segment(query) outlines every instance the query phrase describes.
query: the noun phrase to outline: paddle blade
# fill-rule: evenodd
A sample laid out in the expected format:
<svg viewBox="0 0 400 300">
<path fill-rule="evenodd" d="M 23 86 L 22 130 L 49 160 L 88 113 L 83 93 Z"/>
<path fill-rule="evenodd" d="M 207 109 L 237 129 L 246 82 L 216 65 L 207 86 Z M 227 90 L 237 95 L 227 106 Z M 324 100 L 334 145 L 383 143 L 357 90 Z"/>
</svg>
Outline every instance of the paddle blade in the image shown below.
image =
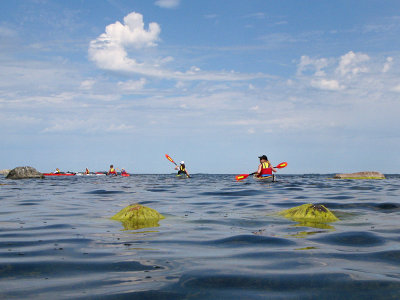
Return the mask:
<svg viewBox="0 0 400 300">
<path fill-rule="evenodd" d="M 247 178 L 250 174 L 241 174 L 239 175 L 238 175 L 235 177 L 237 181 L 239 181 Z"/>
<path fill-rule="evenodd" d="M 167 154 L 165 154 L 166 158 L 170 161 L 176 165 L 176 164 L 171 157 Z"/>
<path fill-rule="evenodd" d="M 278 169 L 283 168 L 287 166 L 287 162 L 283 162 L 281 163 L 276 166 L 274 167 L 276 168 L 280 168 Z"/>
</svg>

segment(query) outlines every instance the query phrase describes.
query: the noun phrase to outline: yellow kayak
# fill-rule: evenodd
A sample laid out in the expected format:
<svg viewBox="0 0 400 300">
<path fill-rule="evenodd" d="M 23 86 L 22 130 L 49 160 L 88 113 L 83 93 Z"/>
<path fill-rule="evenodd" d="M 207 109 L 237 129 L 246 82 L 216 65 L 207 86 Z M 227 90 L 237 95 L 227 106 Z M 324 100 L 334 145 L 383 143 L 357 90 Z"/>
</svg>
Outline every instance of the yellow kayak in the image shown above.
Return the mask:
<svg viewBox="0 0 400 300">
<path fill-rule="evenodd" d="M 275 175 L 273 174 L 269 176 L 258 177 L 255 173 L 253 176 L 253 178 L 260 181 L 271 182 L 275 182 Z"/>
</svg>

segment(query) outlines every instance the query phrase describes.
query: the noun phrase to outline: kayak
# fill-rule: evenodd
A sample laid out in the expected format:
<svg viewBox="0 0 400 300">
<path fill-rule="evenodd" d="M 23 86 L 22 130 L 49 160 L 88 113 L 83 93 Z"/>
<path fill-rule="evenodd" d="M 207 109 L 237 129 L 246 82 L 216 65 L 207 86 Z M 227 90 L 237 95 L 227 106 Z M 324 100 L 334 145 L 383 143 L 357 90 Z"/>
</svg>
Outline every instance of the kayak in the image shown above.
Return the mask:
<svg viewBox="0 0 400 300">
<path fill-rule="evenodd" d="M 121 176 L 128 177 L 131 175 L 128 173 L 121 173 Z"/>
<path fill-rule="evenodd" d="M 97 173 L 88 173 L 90 174 L 82 173 L 76 173 L 77 176 L 103 176 L 101 175 L 105 176 L 106 174 L 99 172 L 95 172 Z"/>
<path fill-rule="evenodd" d="M 269 176 L 259 177 L 255 174 L 254 173 L 253 178 L 256 180 L 266 182 L 275 182 L 275 175 L 273 174 Z"/>
<path fill-rule="evenodd" d="M 177 177 L 175 178 L 181 179 L 185 179 L 189 177 L 185 174 L 179 174 L 175 176 Z"/>
<path fill-rule="evenodd" d="M 44 176 L 74 176 L 77 174 L 73 173 L 43 173 Z"/>
</svg>

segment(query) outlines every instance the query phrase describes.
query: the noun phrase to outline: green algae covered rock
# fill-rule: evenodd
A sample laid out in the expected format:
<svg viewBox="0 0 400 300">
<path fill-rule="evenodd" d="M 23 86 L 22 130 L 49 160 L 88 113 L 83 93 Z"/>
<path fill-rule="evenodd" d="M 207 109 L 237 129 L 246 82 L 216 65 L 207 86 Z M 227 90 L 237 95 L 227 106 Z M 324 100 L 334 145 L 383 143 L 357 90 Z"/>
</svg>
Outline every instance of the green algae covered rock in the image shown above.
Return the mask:
<svg viewBox="0 0 400 300">
<path fill-rule="evenodd" d="M 340 220 L 336 216 L 323 205 L 309 204 L 306 204 L 299 206 L 279 212 L 279 215 L 297 222 L 304 223 L 323 223 L 334 222 Z"/>
<path fill-rule="evenodd" d="M 165 218 L 165 217 L 152 208 L 146 207 L 139 204 L 131 204 L 123 209 L 112 217 L 110 219 L 115 220 L 121 221 L 123 225 L 126 230 L 134 230 L 144 228 L 155 227 L 159 227 L 158 221 Z"/>
</svg>

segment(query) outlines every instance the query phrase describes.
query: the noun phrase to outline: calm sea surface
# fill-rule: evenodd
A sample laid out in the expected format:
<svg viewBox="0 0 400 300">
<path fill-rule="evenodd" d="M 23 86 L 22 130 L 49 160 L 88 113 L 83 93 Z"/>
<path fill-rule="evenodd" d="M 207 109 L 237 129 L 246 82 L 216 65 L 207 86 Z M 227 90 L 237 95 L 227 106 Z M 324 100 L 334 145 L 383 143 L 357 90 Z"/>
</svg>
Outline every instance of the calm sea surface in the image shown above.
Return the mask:
<svg viewBox="0 0 400 300">
<path fill-rule="evenodd" d="M 195 175 L 190 179 L 178 179 L 173 175 L 134 175 L 130 177 L 81 176 L 11 181 L 0 177 L 0 298 L 32 299 L 400 299 L 400 175 L 389 175 L 386 180 L 331 180 L 328 175 L 281 175 L 276 183 L 260 183 L 250 178 L 237 183 L 232 175 Z M 305 203 L 324 204 L 339 217 L 340 221 L 328 225 L 300 224 L 278 217 L 275 212 Z M 108 219 L 122 208 L 133 203 L 139 203 L 155 209 L 167 217 L 159 222 L 159 227 L 125 230 L 121 223 Z"/>
</svg>

